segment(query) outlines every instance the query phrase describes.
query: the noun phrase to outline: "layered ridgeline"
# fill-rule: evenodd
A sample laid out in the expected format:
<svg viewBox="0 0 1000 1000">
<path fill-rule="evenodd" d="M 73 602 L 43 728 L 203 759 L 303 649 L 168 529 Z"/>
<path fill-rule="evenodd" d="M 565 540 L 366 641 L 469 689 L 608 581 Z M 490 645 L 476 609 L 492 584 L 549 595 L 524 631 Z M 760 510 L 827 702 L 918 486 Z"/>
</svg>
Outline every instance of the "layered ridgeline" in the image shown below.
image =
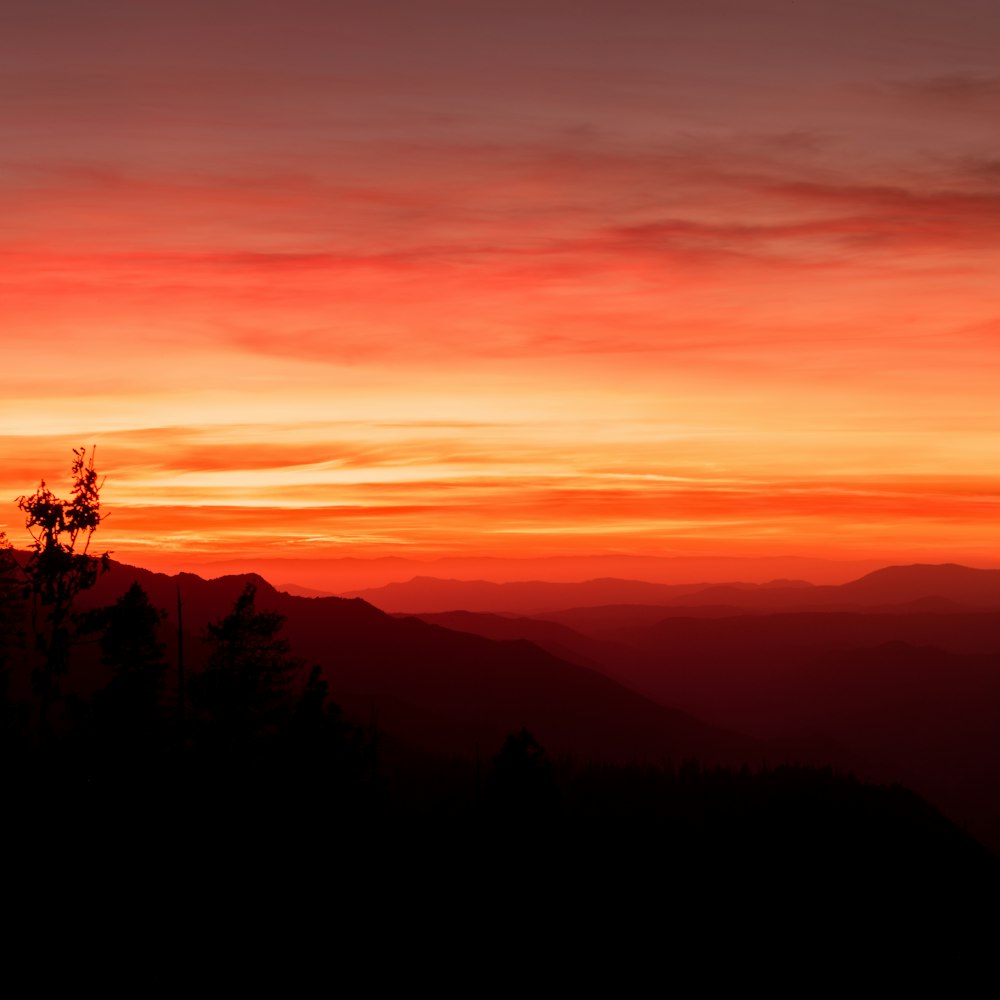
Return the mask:
<svg viewBox="0 0 1000 1000">
<path fill-rule="evenodd" d="M 802 583 L 666 586 L 632 581 L 600 580 L 577 584 L 496 584 L 417 580 L 367 594 L 385 607 L 419 613 L 425 621 L 497 639 L 527 639 L 561 657 L 603 672 L 630 688 L 717 725 L 750 734 L 762 740 L 837 745 L 859 772 L 874 779 L 905 781 L 997 847 L 1000 842 L 1000 654 L 1000 571 L 948 565 L 889 567 L 840 586 L 814 586 Z M 427 604 L 463 610 L 419 612 Z"/>
<path fill-rule="evenodd" d="M 935 706 L 948 705 L 952 723 L 974 702 L 983 719 L 993 718 L 994 674 L 982 669 L 968 684 L 954 683 L 968 653 L 949 654 L 947 679 L 934 661 L 920 674 L 880 651 L 899 622 L 929 629 L 927 616 L 795 613 L 704 618 L 658 616 L 650 604 L 569 610 L 533 618 L 463 612 L 423 619 L 390 615 L 359 598 L 303 597 L 280 592 L 256 575 L 207 580 L 188 574 L 172 577 L 114 563 L 78 601 L 78 612 L 114 606 L 138 583 L 154 608 L 162 609 L 163 677 L 158 718 L 168 759 L 193 743 L 201 748 L 185 781 L 217 797 L 238 772 L 220 756 L 211 728 L 197 730 L 198 705 L 189 705 L 185 722 L 178 697 L 178 641 L 183 652 L 188 691 L 212 665 L 225 624 L 250 592 L 263 621 L 277 625 L 298 667 L 291 687 L 299 708 L 317 705 L 321 682 L 378 764 L 380 788 L 417 809 L 487 816 L 493 826 L 528 811 L 535 822 L 549 817 L 615 827 L 614 836 L 677 834 L 688 844 L 731 850 L 732 842 L 789 845 L 788 839 L 838 852 L 846 842 L 865 855 L 877 840 L 881 859 L 952 848 L 965 856 L 962 836 L 915 796 L 836 776 L 848 769 L 889 782 L 911 775 L 932 790 L 919 749 L 907 736 L 914 690 L 920 705 L 933 690 Z M 88 733 L 114 670 L 95 641 L 77 646 L 53 723 L 56 746 L 60 730 Z M 985 835 L 997 766 L 987 747 L 957 799 L 943 802 L 952 817 Z M 13 658 L 5 704 L 19 710 L 31 700 L 30 655 Z M 328 785 L 321 758 L 335 743 L 307 742 L 316 772 L 300 790 L 307 800 Z M 878 755 L 859 718 L 891 733 L 896 757 Z M 937 621 L 946 636 L 957 629 L 968 643 L 979 615 L 963 613 L 961 622 Z M 85 768 L 93 746 L 83 740 L 76 769 L 78 790 L 95 787 Z M 865 681 L 839 702 L 828 691 L 852 676 Z M 888 687 L 870 698 L 872 678 L 889 669 Z M 827 660 L 839 651 L 850 657 L 855 672 Z M 935 763 L 947 777 L 956 760 L 938 753 Z M 834 766 L 833 772 L 786 767 L 802 763 Z M 127 766 L 129 795 L 142 771 Z M 703 718 L 688 709 L 700 692 Z M 288 777 L 281 770 L 270 777 L 284 788 Z M 802 585 L 759 590 L 816 590 Z M 967 711 L 960 724 L 972 734 Z"/>
<path fill-rule="evenodd" d="M 499 745 L 508 733 L 528 726 L 552 753 L 614 761 L 678 762 L 695 758 L 707 764 L 777 763 L 789 756 L 785 749 L 704 723 L 634 692 L 602 673 L 557 656 L 526 640 L 500 641 L 384 613 L 361 599 L 330 597 L 311 599 L 282 593 L 257 576 L 231 576 L 209 581 L 187 573 L 174 577 L 116 564 L 79 600 L 82 608 L 111 604 L 136 581 L 168 618 L 162 634 L 169 643 L 177 643 L 173 630 L 180 591 L 188 671 L 198 673 L 208 652 L 201 638 L 206 627 L 227 615 L 249 582 L 256 588 L 256 605 L 283 616 L 282 635 L 307 666 L 318 665 L 334 699 L 359 720 L 375 719 L 385 732 L 412 745 L 443 752 L 467 754 Z M 99 665 L 74 674 L 73 685 L 90 689 L 103 681 Z"/>
<path fill-rule="evenodd" d="M 814 585 L 802 580 L 777 579 L 766 583 L 712 583 L 668 584 L 612 578 L 565 583 L 534 581 L 502 583 L 421 577 L 376 588 L 343 592 L 340 596 L 361 598 L 386 611 L 412 613 L 460 610 L 534 614 L 571 608 L 630 604 L 668 608 L 662 615 L 687 613 L 710 614 L 781 610 L 899 610 L 1000 609 L 1000 570 L 986 570 L 950 564 L 886 567 L 841 585 Z"/>
</svg>

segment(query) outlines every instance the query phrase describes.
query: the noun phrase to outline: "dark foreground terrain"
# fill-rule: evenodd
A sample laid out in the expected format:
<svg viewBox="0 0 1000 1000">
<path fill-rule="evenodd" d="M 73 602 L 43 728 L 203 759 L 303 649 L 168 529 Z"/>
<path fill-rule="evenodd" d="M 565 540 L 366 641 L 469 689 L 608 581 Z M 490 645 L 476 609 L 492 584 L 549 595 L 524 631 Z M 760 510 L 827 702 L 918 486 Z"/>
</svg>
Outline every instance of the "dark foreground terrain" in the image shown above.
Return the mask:
<svg viewBox="0 0 1000 1000">
<path fill-rule="evenodd" d="M 71 662 L 57 689 L 43 687 L 45 663 L 9 614 L 5 649 L 0 784 L 8 862 L 16 883 L 70 879 L 84 870 L 97 879 L 160 887 L 174 875 L 202 886 L 222 878 L 249 886 L 260 880 L 343 893 L 442 894 L 533 911 L 539 905 L 607 922 L 622 907 L 675 905 L 681 897 L 720 905 L 789 893 L 815 909 L 833 898 L 892 908 L 915 905 L 934 913 L 971 914 L 994 899 L 1000 882 L 997 857 L 913 792 L 897 784 L 859 781 L 846 767 L 796 764 L 778 746 L 713 727 L 648 700 L 599 673 L 556 657 L 529 642 L 494 640 L 387 615 L 358 600 L 293 598 L 273 591 L 260 578 L 171 579 L 118 567 L 96 586 L 76 619 Z M 180 582 L 184 604 L 183 630 L 164 613 Z"/>
</svg>

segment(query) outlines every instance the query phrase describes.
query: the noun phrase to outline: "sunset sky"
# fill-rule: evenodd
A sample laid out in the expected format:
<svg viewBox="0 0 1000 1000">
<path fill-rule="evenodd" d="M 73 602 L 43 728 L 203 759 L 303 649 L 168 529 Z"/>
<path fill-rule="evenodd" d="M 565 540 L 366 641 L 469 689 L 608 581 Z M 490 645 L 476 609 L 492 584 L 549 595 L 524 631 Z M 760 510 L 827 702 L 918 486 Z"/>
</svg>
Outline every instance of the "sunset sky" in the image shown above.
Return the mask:
<svg viewBox="0 0 1000 1000">
<path fill-rule="evenodd" d="M 108 511 L 100 547 L 141 565 L 192 564 L 211 558 L 615 554 L 790 555 L 1000 564 L 1000 7 L 995 0 L 581 0 L 129 1 L 18 0 L 5 6 L 0 46 L 0 448 L 0 525 L 20 545 L 26 538 L 13 498 L 45 479 L 65 492 L 72 447 L 96 445 Z"/>
</svg>

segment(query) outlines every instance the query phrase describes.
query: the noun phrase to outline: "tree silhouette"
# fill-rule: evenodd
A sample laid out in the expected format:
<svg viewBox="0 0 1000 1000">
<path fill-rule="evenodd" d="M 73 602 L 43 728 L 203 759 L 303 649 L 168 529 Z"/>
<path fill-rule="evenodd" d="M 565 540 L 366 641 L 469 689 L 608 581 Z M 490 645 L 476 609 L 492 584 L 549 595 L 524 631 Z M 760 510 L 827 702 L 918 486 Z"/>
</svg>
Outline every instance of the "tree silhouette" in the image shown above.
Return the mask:
<svg viewBox="0 0 1000 1000">
<path fill-rule="evenodd" d="M 100 642 L 103 663 L 111 667 L 114 675 L 147 674 L 154 678 L 158 677 L 166 667 L 163 652 L 163 646 L 158 637 L 159 624 L 166 618 L 166 612 L 153 606 L 146 592 L 138 582 L 134 582 L 128 591 L 112 605 L 97 612 L 97 622 L 104 630 Z"/>
<path fill-rule="evenodd" d="M 493 758 L 488 790 L 490 802 L 500 818 L 510 822 L 517 822 L 528 816 L 542 816 L 552 813 L 556 803 L 556 789 L 549 760 L 546 751 L 530 731 L 523 726 L 519 732 L 508 735 L 499 753 Z"/>
<path fill-rule="evenodd" d="M 287 748 L 290 757 L 294 759 L 300 786 L 309 783 L 318 795 L 324 785 L 327 792 L 333 790 L 342 797 L 359 792 L 371 777 L 374 766 L 374 747 L 361 730 L 345 719 L 340 705 L 329 700 L 329 685 L 322 677 L 320 666 L 313 666 L 290 721 Z"/>
<path fill-rule="evenodd" d="M 277 612 L 255 610 L 256 586 L 249 582 L 235 603 L 233 611 L 219 622 L 207 626 L 205 640 L 210 648 L 209 660 L 203 673 L 192 679 L 192 699 L 196 708 L 208 715 L 212 742 L 218 749 L 247 750 L 252 741 L 276 735 L 294 710 L 292 686 L 304 663 L 290 655 L 290 642 L 277 637 L 285 618 Z"/>
<path fill-rule="evenodd" d="M 157 631 L 167 613 L 154 607 L 137 581 L 114 605 L 100 609 L 88 616 L 87 629 L 103 629 L 100 641 L 102 663 L 111 668 L 113 676 L 108 685 L 94 696 L 95 723 L 104 742 L 119 754 L 144 756 L 156 748 L 165 725 L 160 712 L 159 697 L 166 665 Z"/>
<path fill-rule="evenodd" d="M 109 552 L 97 557 L 89 554 L 90 541 L 102 521 L 99 492 L 102 484 L 94 467 L 94 451 L 88 456 L 85 448 L 73 450 L 71 499 L 59 499 L 42 480 L 34 495 L 17 497 L 16 504 L 26 516 L 26 527 L 33 540 L 29 557 L 23 569 L 32 599 L 32 624 L 41 664 L 32 671 L 34 692 L 40 697 L 40 724 L 45 730 L 49 705 L 59 696 L 59 677 L 68 671 L 71 634 L 70 621 L 73 604 L 79 593 L 93 586 L 99 574 L 110 567 Z"/>
</svg>

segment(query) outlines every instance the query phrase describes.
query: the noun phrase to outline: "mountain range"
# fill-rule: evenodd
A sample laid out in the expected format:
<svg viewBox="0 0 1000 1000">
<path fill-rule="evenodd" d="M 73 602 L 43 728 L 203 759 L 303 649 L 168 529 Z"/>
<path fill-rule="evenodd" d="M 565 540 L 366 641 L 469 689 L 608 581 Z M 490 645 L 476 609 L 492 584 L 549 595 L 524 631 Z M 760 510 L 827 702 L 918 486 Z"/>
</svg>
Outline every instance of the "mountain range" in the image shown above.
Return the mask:
<svg viewBox="0 0 1000 1000">
<path fill-rule="evenodd" d="M 136 581 L 175 623 L 178 591 L 181 597 L 187 661 L 197 670 L 204 651 L 199 637 L 208 623 L 224 618 L 248 583 L 257 588 L 256 605 L 284 616 L 283 634 L 307 665 L 319 664 L 335 700 L 360 720 L 375 719 L 389 734 L 408 743 L 440 752 L 470 754 L 497 748 L 508 733 L 527 726 L 552 752 L 611 760 L 679 761 L 695 757 L 706 763 L 757 763 L 781 759 L 784 751 L 736 733 L 702 723 L 685 713 L 657 704 L 602 673 L 561 658 L 524 639 L 499 641 L 445 628 L 413 618 L 395 618 L 356 598 L 302 598 L 279 592 L 258 576 L 229 576 L 209 581 L 186 573 L 174 577 L 116 564 L 81 601 L 82 607 L 108 605 Z"/>
<path fill-rule="evenodd" d="M 971 568 L 953 564 L 886 567 L 841 585 L 813 585 L 804 581 L 780 579 L 761 584 L 740 582 L 688 584 L 662 584 L 612 578 L 566 583 L 536 581 L 501 583 L 419 577 L 377 588 L 342 592 L 341 597 L 359 597 L 384 610 L 394 612 L 439 612 L 456 610 L 536 614 L 570 608 L 623 604 L 658 605 L 667 608 L 712 608 L 715 615 L 736 611 L 805 610 L 866 610 L 897 607 L 919 601 L 911 610 L 924 611 L 950 607 L 1000 610 L 1000 570 Z"/>
<path fill-rule="evenodd" d="M 170 576 L 115 563 L 81 599 L 80 608 L 108 605 L 136 581 L 170 617 L 163 633 L 170 663 L 176 658 L 178 594 L 181 602 L 186 662 L 196 672 L 205 660 L 204 629 L 227 614 L 249 583 L 256 588 L 258 607 L 280 613 L 295 656 L 321 667 L 332 697 L 354 718 L 383 732 L 389 743 L 427 753 L 469 757 L 493 754 L 508 734 L 526 726 L 554 756 L 572 755 L 578 759 L 743 765 L 796 761 L 827 764 L 881 781 L 904 781 L 996 849 L 1000 844 L 1000 735 L 995 719 L 1000 718 L 1000 571 L 944 566 L 889 567 L 836 587 L 777 580 L 773 584 L 669 585 L 610 580 L 555 584 L 415 580 L 368 595 L 390 607 L 379 608 L 360 597 L 307 597 L 283 593 L 255 574 L 206 579 L 190 574 Z M 454 610 L 413 614 L 389 613 L 392 603 L 436 594 Z M 97 655 L 84 649 L 73 680 L 83 690 L 103 682 Z M 629 597 L 634 603 L 596 603 L 610 598 Z M 536 614 L 516 613 L 519 606 L 530 606 Z"/>
</svg>

